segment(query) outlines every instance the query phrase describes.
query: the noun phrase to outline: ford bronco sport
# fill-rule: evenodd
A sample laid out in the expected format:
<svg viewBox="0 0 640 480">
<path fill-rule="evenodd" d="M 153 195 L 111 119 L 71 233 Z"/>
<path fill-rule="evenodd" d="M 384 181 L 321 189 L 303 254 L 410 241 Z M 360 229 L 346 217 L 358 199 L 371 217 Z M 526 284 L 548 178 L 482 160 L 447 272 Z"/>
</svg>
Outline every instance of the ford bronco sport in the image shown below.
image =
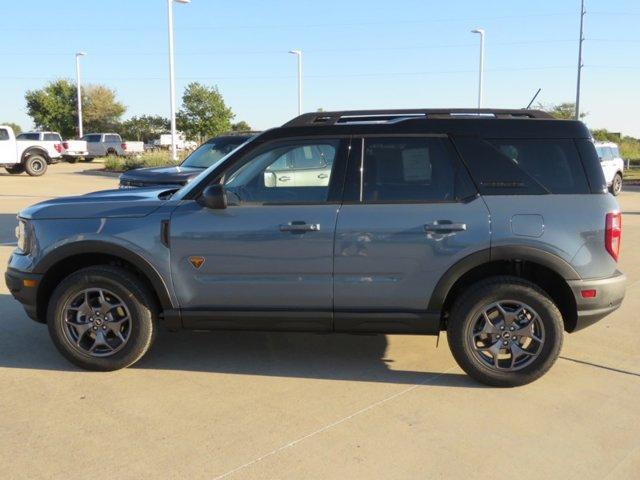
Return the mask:
<svg viewBox="0 0 640 480">
<path fill-rule="evenodd" d="M 159 323 L 171 328 L 437 334 L 446 331 L 452 353 L 461 367 L 476 380 L 499 387 L 526 384 L 545 374 L 560 353 L 564 331 L 573 332 L 595 322 L 619 307 L 624 296 L 625 276 L 617 270 L 622 220 L 617 202 L 608 192 L 590 133 L 581 122 L 555 120 L 542 112 L 523 110 L 472 110 L 406 110 L 309 113 L 261 134 L 220 160 L 181 189 L 151 188 L 106 191 L 42 202 L 19 213 L 18 244 L 10 259 L 5 281 L 31 318 L 47 324 L 54 344 L 67 359 L 85 369 L 110 370 L 131 366 L 148 351 Z"/>
</svg>

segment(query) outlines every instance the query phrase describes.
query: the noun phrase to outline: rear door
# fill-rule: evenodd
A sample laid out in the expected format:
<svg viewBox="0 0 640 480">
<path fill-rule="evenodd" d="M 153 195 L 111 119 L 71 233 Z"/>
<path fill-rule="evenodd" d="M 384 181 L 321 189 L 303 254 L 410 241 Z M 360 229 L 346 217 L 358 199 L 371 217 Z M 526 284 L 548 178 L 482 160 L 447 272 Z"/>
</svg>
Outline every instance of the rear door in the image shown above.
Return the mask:
<svg viewBox="0 0 640 480">
<path fill-rule="evenodd" d="M 12 136 L 9 130 L 5 128 L 0 127 L 0 164 L 12 164 L 16 163 L 16 145 L 14 141 L 12 141 Z"/>
<path fill-rule="evenodd" d="M 439 314 L 428 309 L 431 294 L 444 273 L 457 261 L 476 251 L 489 248 L 490 236 L 488 211 L 482 199 L 478 197 L 467 172 L 457 157 L 450 138 L 440 135 L 367 137 L 354 140 L 345 187 L 345 200 L 338 217 L 336 232 L 334 287 L 335 329 L 339 331 L 404 331 L 433 333 L 439 328 Z"/>
</svg>

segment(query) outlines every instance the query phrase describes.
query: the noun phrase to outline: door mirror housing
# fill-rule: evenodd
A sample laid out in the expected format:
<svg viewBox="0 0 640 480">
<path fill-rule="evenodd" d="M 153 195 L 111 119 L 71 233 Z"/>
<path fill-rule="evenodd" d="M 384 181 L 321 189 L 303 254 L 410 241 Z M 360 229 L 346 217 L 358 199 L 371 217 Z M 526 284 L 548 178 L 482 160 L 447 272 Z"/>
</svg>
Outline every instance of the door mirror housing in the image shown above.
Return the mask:
<svg viewBox="0 0 640 480">
<path fill-rule="evenodd" d="M 212 209 L 227 209 L 227 196 L 223 185 L 217 184 L 213 184 L 205 188 L 200 197 L 200 203 L 207 208 Z"/>
</svg>

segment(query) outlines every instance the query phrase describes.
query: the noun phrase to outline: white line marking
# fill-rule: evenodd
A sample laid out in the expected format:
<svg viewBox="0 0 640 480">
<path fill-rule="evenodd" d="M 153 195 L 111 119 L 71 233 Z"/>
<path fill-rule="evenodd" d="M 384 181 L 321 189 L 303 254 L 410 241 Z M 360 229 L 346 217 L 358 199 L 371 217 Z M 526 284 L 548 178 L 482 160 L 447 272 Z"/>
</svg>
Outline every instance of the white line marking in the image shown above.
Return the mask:
<svg viewBox="0 0 640 480">
<path fill-rule="evenodd" d="M 292 447 L 305 440 L 328 430 L 368 411 L 414 390 L 419 387 L 424 385 L 429 381 L 437 378 L 451 371 L 454 367 L 440 373 L 429 376 L 422 382 L 413 385 L 399 392 L 382 399 L 367 406 L 353 413 L 319 429 L 283 445 L 251 461 L 237 467 L 221 475 L 214 478 L 214 480 L 218 480 L 226 478 L 235 473 L 248 467 L 256 464 L 267 458 Z"/>
</svg>

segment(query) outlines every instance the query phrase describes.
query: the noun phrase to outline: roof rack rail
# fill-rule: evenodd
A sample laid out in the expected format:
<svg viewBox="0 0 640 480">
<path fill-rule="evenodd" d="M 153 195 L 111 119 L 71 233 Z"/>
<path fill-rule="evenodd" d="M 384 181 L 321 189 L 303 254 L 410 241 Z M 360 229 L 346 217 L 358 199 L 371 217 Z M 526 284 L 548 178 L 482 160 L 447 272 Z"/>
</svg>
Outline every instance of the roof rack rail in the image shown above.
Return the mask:
<svg viewBox="0 0 640 480">
<path fill-rule="evenodd" d="M 442 119 L 465 118 L 488 118 L 551 119 L 555 118 L 547 112 L 538 110 L 516 109 L 486 109 L 470 108 L 468 109 L 402 109 L 380 110 L 364 110 L 305 113 L 291 120 L 282 126 L 287 127 L 326 125 L 355 124 L 370 124 L 393 123 L 418 118 L 438 118 Z"/>
</svg>

